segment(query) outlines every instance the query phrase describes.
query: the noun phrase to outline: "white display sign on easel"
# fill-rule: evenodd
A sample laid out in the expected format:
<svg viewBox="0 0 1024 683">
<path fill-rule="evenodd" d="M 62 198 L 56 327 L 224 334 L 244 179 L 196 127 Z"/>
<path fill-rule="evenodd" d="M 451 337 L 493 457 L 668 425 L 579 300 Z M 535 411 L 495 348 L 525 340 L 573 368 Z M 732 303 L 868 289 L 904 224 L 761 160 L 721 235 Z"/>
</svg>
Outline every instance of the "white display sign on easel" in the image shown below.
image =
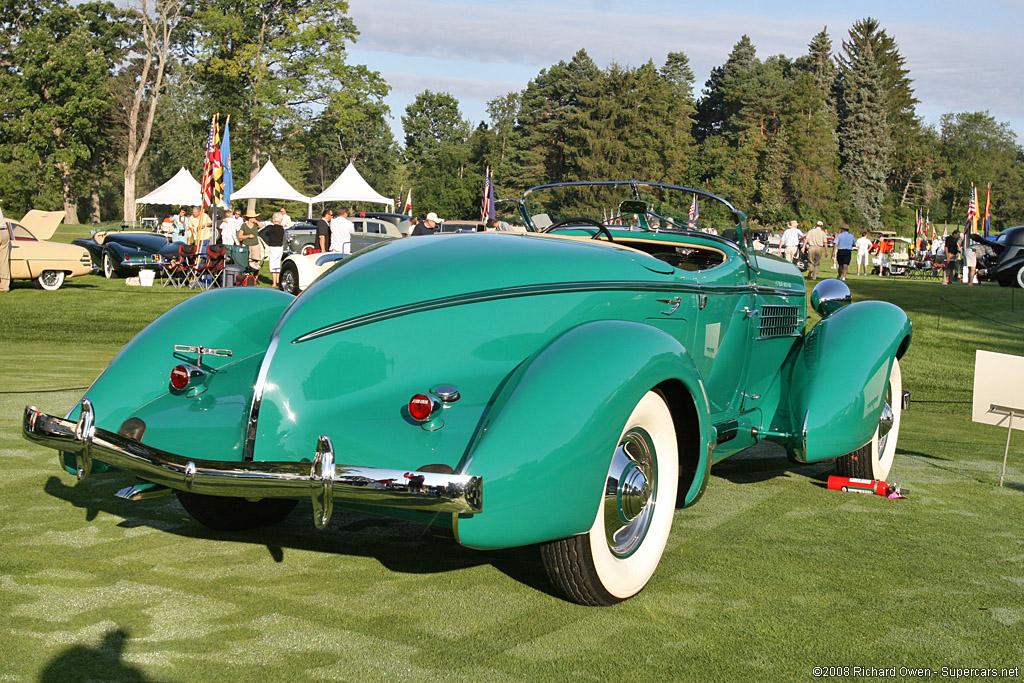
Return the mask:
<svg viewBox="0 0 1024 683">
<path fill-rule="evenodd" d="M 1007 427 L 1007 439 L 999 485 L 1004 483 L 1011 434 L 1013 429 L 1024 430 L 1024 357 L 978 350 L 976 350 L 972 420 L 976 422 Z"/>
</svg>

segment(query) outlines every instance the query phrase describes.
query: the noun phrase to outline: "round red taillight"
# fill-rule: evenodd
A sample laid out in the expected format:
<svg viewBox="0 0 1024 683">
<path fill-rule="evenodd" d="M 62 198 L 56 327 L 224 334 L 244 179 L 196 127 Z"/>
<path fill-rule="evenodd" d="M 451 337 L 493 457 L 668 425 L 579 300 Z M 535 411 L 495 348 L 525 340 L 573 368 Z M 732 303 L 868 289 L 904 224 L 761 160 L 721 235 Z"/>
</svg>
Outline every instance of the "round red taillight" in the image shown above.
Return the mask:
<svg viewBox="0 0 1024 683">
<path fill-rule="evenodd" d="M 189 385 L 190 375 L 189 368 L 184 365 L 180 364 L 173 367 L 170 376 L 171 385 L 176 389 L 180 390 L 185 388 Z"/>
<path fill-rule="evenodd" d="M 413 396 L 408 403 L 408 410 L 411 417 L 416 420 L 421 421 L 425 421 L 429 419 L 434 407 L 434 403 L 428 395 L 420 393 Z"/>
</svg>

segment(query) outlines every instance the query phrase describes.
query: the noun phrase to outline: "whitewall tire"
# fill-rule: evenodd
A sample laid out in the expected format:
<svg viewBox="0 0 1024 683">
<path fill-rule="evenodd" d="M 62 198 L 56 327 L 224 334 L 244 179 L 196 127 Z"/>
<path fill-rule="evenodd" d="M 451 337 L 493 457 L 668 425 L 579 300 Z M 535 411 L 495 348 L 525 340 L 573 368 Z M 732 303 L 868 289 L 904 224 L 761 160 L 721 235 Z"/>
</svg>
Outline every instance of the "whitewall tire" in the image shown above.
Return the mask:
<svg viewBox="0 0 1024 683">
<path fill-rule="evenodd" d="M 879 423 L 870 442 L 861 448 L 837 459 L 837 471 L 843 476 L 870 479 L 885 480 L 891 470 L 895 456 L 901 421 L 903 393 L 901 371 L 898 359 L 893 359 L 893 364 L 883 401 L 883 405 Z"/>
<path fill-rule="evenodd" d="M 645 587 L 659 564 L 667 542 L 673 519 L 678 485 L 678 449 L 674 424 L 668 407 L 659 392 L 651 391 L 644 395 L 629 416 L 612 457 L 594 524 L 587 533 L 545 544 L 541 549 L 546 570 L 555 587 L 570 600 L 587 605 L 611 605 L 633 596 Z"/>
</svg>

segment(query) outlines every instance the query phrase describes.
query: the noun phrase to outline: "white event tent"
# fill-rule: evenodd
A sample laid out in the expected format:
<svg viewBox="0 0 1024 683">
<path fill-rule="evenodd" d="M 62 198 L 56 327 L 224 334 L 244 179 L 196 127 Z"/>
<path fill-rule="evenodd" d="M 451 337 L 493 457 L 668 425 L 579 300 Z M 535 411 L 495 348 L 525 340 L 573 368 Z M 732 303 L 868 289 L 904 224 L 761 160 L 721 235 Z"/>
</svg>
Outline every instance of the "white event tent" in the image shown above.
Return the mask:
<svg viewBox="0 0 1024 683">
<path fill-rule="evenodd" d="M 355 168 L 354 164 L 350 162 L 340 176 L 325 190 L 311 199 L 312 202 L 323 202 L 338 201 L 361 202 L 382 203 L 394 207 L 394 200 L 380 194 L 372 188 Z"/>
<path fill-rule="evenodd" d="M 136 204 L 168 205 L 175 206 L 199 206 L 201 202 L 201 187 L 187 169 L 181 167 L 179 171 L 168 181 L 143 197 L 136 200 Z"/>
<path fill-rule="evenodd" d="M 299 201 L 307 204 L 307 217 L 311 216 L 311 199 L 295 190 L 283 177 L 270 160 L 269 160 L 245 186 L 231 194 L 231 201 L 247 199 L 275 199 Z"/>
</svg>

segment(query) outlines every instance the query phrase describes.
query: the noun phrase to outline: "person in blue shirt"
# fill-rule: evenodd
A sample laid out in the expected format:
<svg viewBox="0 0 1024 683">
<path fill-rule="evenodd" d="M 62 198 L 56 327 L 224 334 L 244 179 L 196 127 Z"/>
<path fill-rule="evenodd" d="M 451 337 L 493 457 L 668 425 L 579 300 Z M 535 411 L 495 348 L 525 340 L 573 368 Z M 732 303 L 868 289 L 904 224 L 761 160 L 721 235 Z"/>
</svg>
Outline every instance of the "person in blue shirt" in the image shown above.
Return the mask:
<svg viewBox="0 0 1024 683">
<path fill-rule="evenodd" d="M 855 239 L 846 226 L 844 226 L 834 240 L 834 246 L 837 256 L 836 258 L 839 271 L 839 279 L 845 281 L 851 258 L 852 251 L 855 245 Z"/>
</svg>

